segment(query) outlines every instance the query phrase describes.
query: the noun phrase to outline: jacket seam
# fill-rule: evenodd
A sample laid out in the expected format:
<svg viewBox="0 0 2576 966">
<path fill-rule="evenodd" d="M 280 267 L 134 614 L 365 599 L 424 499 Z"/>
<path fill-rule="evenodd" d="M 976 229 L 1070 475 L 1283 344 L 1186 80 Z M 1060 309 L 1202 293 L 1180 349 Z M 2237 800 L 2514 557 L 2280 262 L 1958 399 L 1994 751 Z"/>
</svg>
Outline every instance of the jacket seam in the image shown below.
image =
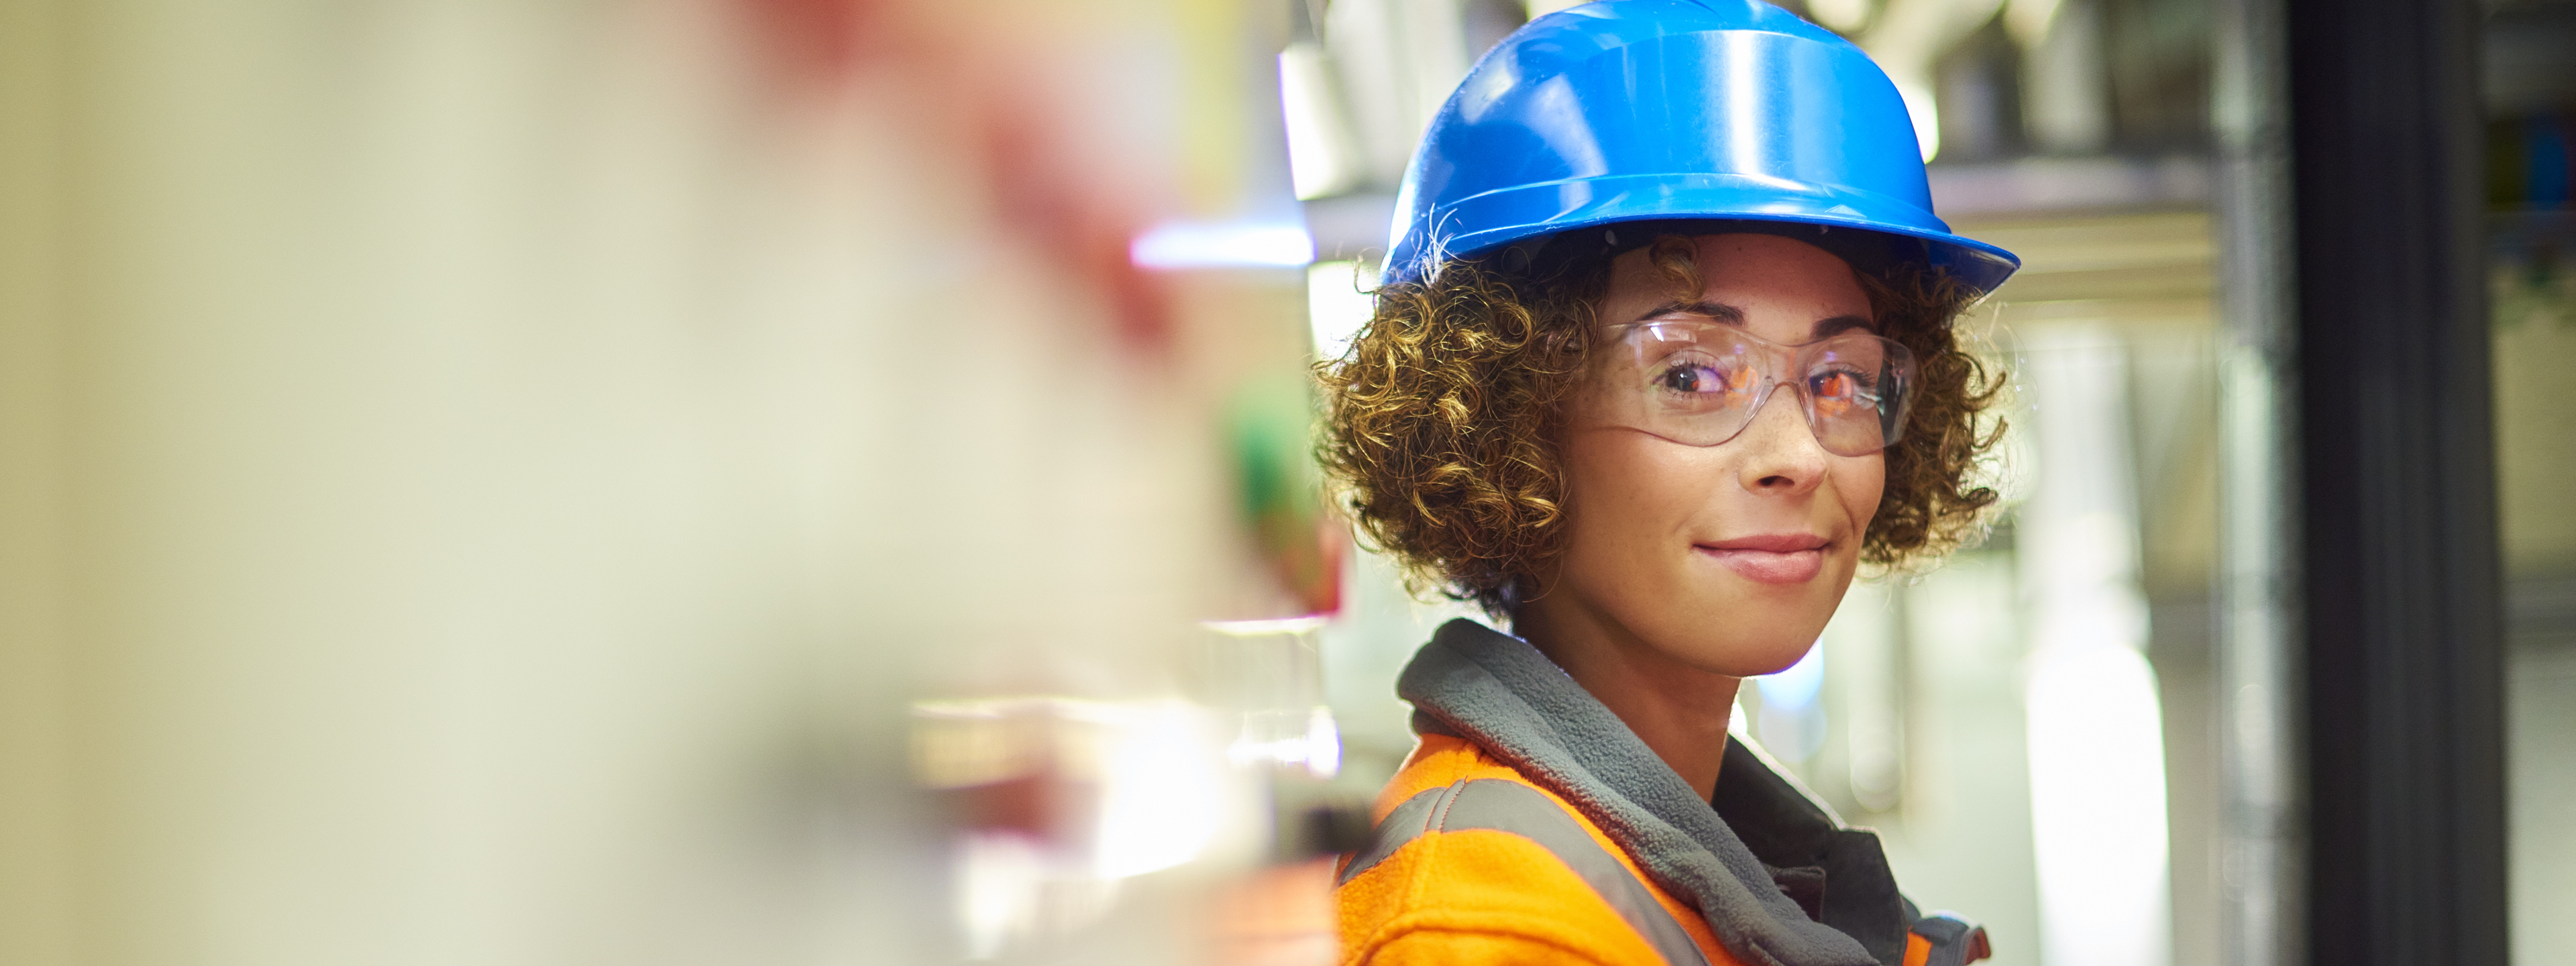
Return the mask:
<svg viewBox="0 0 2576 966">
<path fill-rule="evenodd" d="M 1466 783 L 1480 779 L 1510 781 L 1539 792 L 1577 821 L 1589 836 L 1600 831 L 1594 819 L 1574 804 L 1529 778 L 1518 768 L 1495 757 L 1491 751 L 1473 739 L 1457 737 L 1468 762 L 1451 770 L 1453 777 L 1448 783 L 1428 786 L 1415 794 L 1435 793 L 1440 796 L 1435 807 L 1426 813 L 1424 826 L 1406 848 L 1440 838 L 1444 833 L 1448 810 Z M 1668 895 L 1646 871 L 1645 864 L 1614 838 L 1603 832 L 1593 839 L 1631 876 L 1648 888 L 1648 896 L 1656 900 L 1656 907 L 1682 923 L 1686 918 L 1707 924 L 1701 913 L 1682 897 Z M 1393 938 L 1384 934 L 1392 924 L 1425 913 L 1424 894 L 1435 854 L 1433 846 L 1425 846 L 1403 887 L 1402 911 L 1359 947 L 1372 951 Z M 1704 959 L 1718 963 L 1725 944 L 1705 945 L 1683 925 L 1684 936 Z M 1476 773 L 1489 768 L 1501 774 L 1480 776 Z M 1391 861 L 1403 852 L 1401 848 L 1381 861 Z"/>
<path fill-rule="evenodd" d="M 1474 928 L 1421 921 L 1437 916 L 1432 910 L 1410 909 L 1391 920 L 1371 936 L 1368 942 L 1358 947 L 1359 953 L 1350 963 L 1366 963 L 1388 944 L 1410 935 L 1442 933 L 1470 936 L 1508 936 L 1521 941 L 1561 951 L 1583 962 L 1603 966 L 1610 966 L 1610 962 L 1581 949 L 1547 937 L 1509 928 Z"/>
<path fill-rule="evenodd" d="M 1514 833 L 1486 829 L 1464 830 L 1454 833 L 1436 826 L 1387 856 L 1385 862 L 1392 863 L 1411 850 L 1420 849 L 1410 857 L 1411 867 L 1406 870 L 1399 913 L 1385 920 L 1362 941 L 1350 944 L 1347 964 L 1366 963 L 1381 947 L 1413 931 L 1442 931 L 1470 934 L 1502 933 L 1567 951 L 1590 963 L 1608 962 L 1535 934 L 1509 929 L 1471 929 L 1422 923 L 1443 914 L 1424 898 L 1431 872 L 1436 866 L 1441 839 L 1462 831 L 1491 831 L 1509 836 Z M 1652 951 L 1654 944 L 1631 924 L 1622 923 Z M 1607 898 L 1590 891 L 1594 900 L 1608 905 Z M 1700 948 L 1701 955 L 1717 963 L 1706 948 Z M 1446 800 L 1434 815 L 1445 813 Z M 1699 943 L 1684 933 L 1695 948 Z M 1617 916 L 1614 906 L 1608 911 Z"/>
</svg>

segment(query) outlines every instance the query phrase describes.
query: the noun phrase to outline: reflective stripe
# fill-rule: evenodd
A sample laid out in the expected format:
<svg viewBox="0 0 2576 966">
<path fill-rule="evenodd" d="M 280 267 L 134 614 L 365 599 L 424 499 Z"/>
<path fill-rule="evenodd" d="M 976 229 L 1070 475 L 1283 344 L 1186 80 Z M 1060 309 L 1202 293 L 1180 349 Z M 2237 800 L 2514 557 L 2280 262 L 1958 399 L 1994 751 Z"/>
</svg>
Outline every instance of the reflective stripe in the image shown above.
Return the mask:
<svg viewBox="0 0 2576 966">
<path fill-rule="evenodd" d="M 1985 930 L 1954 913 L 1935 912 L 1916 921 L 1910 929 L 1911 934 L 1926 942 L 1928 949 L 1920 961 L 1909 955 L 1907 963 L 1925 966 L 1963 966 L 1989 957 L 1991 951 Z"/>
<path fill-rule="evenodd" d="M 1689 936 L 1641 882 L 1595 841 L 1573 815 L 1533 787 L 1502 779 L 1462 780 L 1444 788 L 1422 792 L 1398 806 L 1378 825 L 1369 845 L 1354 855 L 1337 880 L 1337 887 L 1381 863 L 1408 843 L 1430 832 L 1493 830 L 1520 836 L 1547 849 L 1580 877 L 1636 930 L 1667 962 L 1680 966 L 1705 966 L 1707 960 Z"/>
</svg>

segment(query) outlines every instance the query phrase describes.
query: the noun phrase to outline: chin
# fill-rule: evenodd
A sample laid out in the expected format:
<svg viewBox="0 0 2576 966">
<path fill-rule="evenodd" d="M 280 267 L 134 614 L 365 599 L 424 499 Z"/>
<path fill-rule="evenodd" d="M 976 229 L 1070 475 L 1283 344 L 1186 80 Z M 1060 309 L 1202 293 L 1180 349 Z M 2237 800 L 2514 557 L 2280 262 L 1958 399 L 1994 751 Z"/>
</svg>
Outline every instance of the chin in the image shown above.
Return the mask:
<svg viewBox="0 0 2576 966">
<path fill-rule="evenodd" d="M 1663 649 L 1691 665 L 1710 672 L 1733 677 L 1751 677 L 1777 673 L 1796 663 L 1814 646 L 1839 597 L 1830 598 L 1821 608 L 1804 594 L 1788 599 L 1728 595 L 1729 599 L 1709 603 L 1697 612 L 1729 615 L 1722 626 L 1713 630 L 1705 625 L 1674 629 Z"/>
<path fill-rule="evenodd" d="M 1779 673 L 1794 665 L 1816 646 L 1821 632 L 1821 627 L 1817 633 L 1777 642 L 1762 649 L 1764 656 L 1758 663 L 1758 667 L 1738 676 L 1760 676 Z"/>
<path fill-rule="evenodd" d="M 1728 667 L 1714 670 L 1735 677 L 1755 677 L 1778 673 L 1792 666 L 1812 649 L 1818 639 L 1815 634 L 1797 637 L 1731 642 L 1732 660 L 1727 662 Z"/>
<path fill-rule="evenodd" d="M 1728 677 L 1756 677 L 1781 673 L 1816 646 L 1816 636 L 1824 633 L 1824 621 L 1788 613 L 1758 613 L 1771 608 L 1748 608 L 1740 603 L 1722 613 L 1754 613 L 1745 621 L 1727 621 L 1732 625 L 1711 635 L 1707 628 L 1667 636 L 1665 652 L 1707 672 Z"/>
</svg>

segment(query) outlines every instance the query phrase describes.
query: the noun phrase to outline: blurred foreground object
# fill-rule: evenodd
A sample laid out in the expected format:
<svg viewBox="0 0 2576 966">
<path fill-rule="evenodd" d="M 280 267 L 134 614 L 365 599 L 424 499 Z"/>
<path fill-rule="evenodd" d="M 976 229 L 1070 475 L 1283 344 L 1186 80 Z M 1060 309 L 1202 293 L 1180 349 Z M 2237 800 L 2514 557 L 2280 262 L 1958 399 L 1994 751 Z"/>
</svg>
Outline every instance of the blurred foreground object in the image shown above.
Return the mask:
<svg viewBox="0 0 2576 966">
<path fill-rule="evenodd" d="M 1229 762 L 1199 621 L 1293 619 L 1338 602 L 1338 559 L 1293 471 L 1304 444 L 1269 389 L 1303 371 L 1307 253 L 1286 166 L 1274 56 L 1288 41 L 1284 10 L 1192 0 L 945 4 L 904 0 L 187 4 L 6 0 L 0 15 L 0 963 L 906 962 L 1019 957 L 1149 963 L 1206 959 L 1213 896 L 1266 861 L 1266 771 Z"/>
</svg>

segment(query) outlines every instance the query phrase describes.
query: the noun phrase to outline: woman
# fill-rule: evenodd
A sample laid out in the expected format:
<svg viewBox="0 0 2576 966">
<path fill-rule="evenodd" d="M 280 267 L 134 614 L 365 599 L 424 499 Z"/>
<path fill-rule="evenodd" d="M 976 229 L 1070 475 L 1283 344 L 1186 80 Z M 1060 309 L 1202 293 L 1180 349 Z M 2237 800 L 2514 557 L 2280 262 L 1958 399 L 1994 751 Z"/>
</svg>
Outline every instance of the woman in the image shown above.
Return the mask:
<svg viewBox="0 0 2576 966">
<path fill-rule="evenodd" d="M 1435 121 L 1399 195 L 1404 208 L 1374 317 L 1345 357 L 1322 367 L 1333 411 L 1323 456 L 1362 531 L 1422 583 L 1481 605 L 1511 636 L 1462 620 L 1441 628 L 1400 678 L 1421 742 L 1377 803 L 1375 841 L 1343 862 L 1337 892 L 1346 957 L 1353 962 L 1503 962 L 1885 964 L 1969 961 L 1984 954 L 1984 934 L 1953 915 L 1922 916 L 1896 889 L 1873 835 L 1842 825 L 1726 732 L 1740 679 L 1787 668 L 1812 645 L 1862 564 L 1893 568 L 1946 551 L 1973 533 L 1996 495 L 1968 478 L 1995 434 L 1978 428 L 1994 382 L 1955 345 L 1953 319 L 2017 267 L 2009 253 L 1953 235 L 1933 214 L 1910 123 L 1893 85 L 1853 46 L 1782 11 L 1748 0 L 1614 0 L 1533 21 L 1480 62 Z"/>
</svg>

